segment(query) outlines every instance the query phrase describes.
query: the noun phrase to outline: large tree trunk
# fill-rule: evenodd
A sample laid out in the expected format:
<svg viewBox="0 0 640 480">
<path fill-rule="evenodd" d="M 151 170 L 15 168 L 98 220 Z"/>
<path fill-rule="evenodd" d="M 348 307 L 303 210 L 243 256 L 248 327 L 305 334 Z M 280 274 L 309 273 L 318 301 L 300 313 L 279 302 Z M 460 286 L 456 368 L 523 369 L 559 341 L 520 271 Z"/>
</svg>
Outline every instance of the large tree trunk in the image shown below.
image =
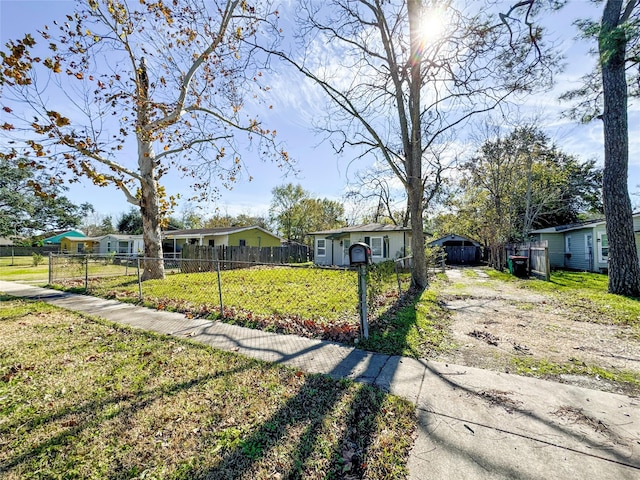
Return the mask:
<svg viewBox="0 0 640 480">
<path fill-rule="evenodd" d="M 139 165 L 142 178 L 140 205 L 143 227 L 144 255 L 144 270 L 141 280 L 158 279 L 165 279 L 160 220 L 160 202 L 155 170 L 153 150 L 150 142 L 140 141 L 140 148 L 142 154 L 139 158 Z"/>
<path fill-rule="evenodd" d="M 419 289 L 425 289 L 428 285 L 428 276 L 425 249 L 425 241 L 423 223 L 422 194 L 421 183 L 418 178 L 417 185 L 410 185 L 408 189 L 408 195 L 410 207 L 411 241 L 411 247 L 413 260 L 412 275 L 412 286 Z"/>
<path fill-rule="evenodd" d="M 608 0 L 603 13 L 599 43 L 599 51 L 602 69 L 604 108 L 603 115 L 605 164 L 603 178 L 603 195 L 609 251 L 609 292 L 627 296 L 640 297 L 640 266 L 635 241 L 632 211 L 628 191 L 628 132 L 627 109 L 627 88 L 625 68 L 625 57 L 627 44 L 625 32 L 618 26 L 622 7 L 622 0 Z"/>
<path fill-rule="evenodd" d="M 424 290 L 428 285 L 428 276 L 426 260 L 423 221 L 423 208 L 424 186 L 422 175 L 422 140 L 421 105 L 422 71 L 421 73 L 422 51 L 420 33 L 420 22 L 422 6 L 420 0 L 410 0 L 407 5 L 409 17 L 411 56 L 415 60 L 411 66 L 411 77 L 408 106 L 410 119 L 410 132 L 409 147 L 405 148 L 407 177 L 406 182 L 412 237 L 411 243 L 413 260 L 412 286 Z"/>
<path fill-rule="evenodd" d="M 140 198 L 139 202 L 143 226 L 144 258 L 144 271 L 142 277 L 143 281 L 151 279 L 165 279 L 161 230 L 160 199 L 157 179 L 156 160 L 152 142 L 152 136 L 148 127 L 150 123 L 149 110 L 149 84 L 146 63 L 142 57 L 137 74 L 138 99 L 137 120 L 138 164 L 140 176 Z"/>
</svg>

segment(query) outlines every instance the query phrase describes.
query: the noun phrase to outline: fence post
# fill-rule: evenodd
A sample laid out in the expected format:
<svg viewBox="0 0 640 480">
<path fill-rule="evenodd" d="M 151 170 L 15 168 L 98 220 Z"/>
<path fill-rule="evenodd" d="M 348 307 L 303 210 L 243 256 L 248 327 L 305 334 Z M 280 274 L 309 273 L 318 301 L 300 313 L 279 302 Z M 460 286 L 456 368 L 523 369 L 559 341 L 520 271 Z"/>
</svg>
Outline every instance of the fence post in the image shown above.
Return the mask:
<svg viewBox="0 0 640 480">
<path fill-rule="evenodd" d="M 220 313 L 220 317 L 224 319 L 224 310 L 223 299 L 222 288 L 221 275 L 220 266 L 220 262 L 219 258 L 216 262 L 216 266 L 217 278 L 219 294 Z"/>
<path fill-rule="evenodd" d="M 88 270 L 89 264 L 88 260 L 89 260 L 89 254 L 85 255 L 85 292 L 88 291 Z"/>
<path fill-rule="evenodd" d="M 49 260 L 48 280 L 48 284 L 51 285 L 53 284 L 53 266 L 52 255 L 53 255 L 50 251 L 48 262 Z"/>
<path fill-rule="evenodd" d="M 137 279 L 138 285 L 139 301 L 143 300 L 142 292 L 142 288 L 140 270 L 140 257 L 136 257 L 137 263 Z"/>
<path fill-rule="evenodd" d="M 548 245 L 544 248 L 545 262 L 545 277 L 546 281 L 550 281 L 550 264 L 549 253 L 549 249 Z"/>
<path fill-rule="evenodd" d="M 361 333 L 364 339 L 368 339 L 368 328 L 367 305 L 367 296 L 366 273 L 366 265 L 358 265 L 358 280 L 359 292 L 360 314 Z"/>
</svg>

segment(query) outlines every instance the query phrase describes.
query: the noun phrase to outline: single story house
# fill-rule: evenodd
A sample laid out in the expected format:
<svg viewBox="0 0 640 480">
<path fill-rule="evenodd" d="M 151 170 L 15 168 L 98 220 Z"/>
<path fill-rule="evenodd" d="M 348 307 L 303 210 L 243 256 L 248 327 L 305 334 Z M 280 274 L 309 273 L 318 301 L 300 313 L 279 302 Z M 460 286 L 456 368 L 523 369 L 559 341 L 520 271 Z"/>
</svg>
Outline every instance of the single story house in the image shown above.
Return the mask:
<svg viewBox="0 0 640 480">
<path fill-rule="evenodd" d="M 57 245 L 61 244 L 63 238 L 68 237 L 87 237 L 82 231 L 75 229 L 70 229 L 54 232 L 54 235 L 41 239 L 42 245 Z"/>
<path fill-rule="evenodd" d="M 180 252 L 185 244 L 205 246 L 237 246 L 260 247 L 277 247 L 281 246 L 282 239 L 278 236 L 259 226 L 246 226 L 242 227 L 225 227 L 202 229 L 191 229 L 167 231 L 163 231 L 163 250 L 165 253 Z"/>
<path fill-rule="evenodd" d="M 144 251 L 143 235 L 106 234 L 108 235 L 93 237 L 63 237 L 61 241 L 61 251 L 64 253 L 80 253 L 109 254 L 113 252 L 119 255 L 142 255 Z"/>
<path fill-rule="evenodd" d="M 314 264 L 321 265 L 349 266 L 349 247 L 356 242 L 363 242 L 371 246 L 372 258 L 374 264 L 406 256 L 410 246 L 411 236 L 411 229 L 407 227 L 373 223 L 369 224 L 347 227 L 336 229 L 308 233 L 313 237 L 314 251 Z"/>
<path fill-rule="evenodd" d="M 604 218 L 590 221 L 535 230 L 529 233 L 533 241 L 548 241 L 549 261 L 551 268 L 564 268 L 583 271 L 602 272 L 608 271 L 608 241 L 606 231 L 606 223 Z M 640 244 L 640 213 L 634 213 L 633 220 L 636 244 L 636 249 Z"/>
<path fill-rule="evenodd" d="M 428 247 L 440 246 L 446 253 L 446 263 L 452 265 L 474 264 L 479 263 L 482 258 L 482 248 L 481 244 L 474 240 L 460 235 L 453 234 L 449 234 L 434 240 L 428 243 Z"/>
</svg>

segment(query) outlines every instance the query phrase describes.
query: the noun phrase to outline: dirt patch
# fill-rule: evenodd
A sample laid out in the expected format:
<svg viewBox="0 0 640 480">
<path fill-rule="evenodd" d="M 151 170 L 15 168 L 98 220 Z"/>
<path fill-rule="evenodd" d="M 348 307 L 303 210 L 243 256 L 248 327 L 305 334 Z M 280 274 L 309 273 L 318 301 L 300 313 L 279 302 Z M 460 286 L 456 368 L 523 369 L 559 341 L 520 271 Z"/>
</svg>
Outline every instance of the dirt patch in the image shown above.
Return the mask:
<svg viewBox="0 0 640 480">
<path fill-rule="evenodd" d="M 640 342 L 632 327 L 594 322 L 601 319 L 590 319 L 587 311 L 577 316 L 553 296 L 529 291 L 511 283 L 492 279 L 481 269 L 447 269 L 448 282 L 439 292 L 444 305 L 451 313 L 451 332 L 456 348 L 440 355 L 439 360 L 460 364 L 503 371 L 513 371 L 514 358 L 526 358 L 535 361 L 545 360 L 552 363 L 599 367 L 608 370 L 640 372 Z M 638 389 L 592 376 L 563 374 L 553 376 L 559 381 L 613 392 L 639 395 Z"/>
</svg>

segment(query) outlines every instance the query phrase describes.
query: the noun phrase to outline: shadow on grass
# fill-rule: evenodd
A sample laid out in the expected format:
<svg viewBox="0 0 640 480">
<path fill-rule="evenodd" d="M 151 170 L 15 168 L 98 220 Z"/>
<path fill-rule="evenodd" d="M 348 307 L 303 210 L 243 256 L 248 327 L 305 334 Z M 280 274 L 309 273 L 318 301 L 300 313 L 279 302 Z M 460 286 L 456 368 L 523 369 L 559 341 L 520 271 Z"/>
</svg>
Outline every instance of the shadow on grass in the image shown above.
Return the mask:
<svg viewBox="0 0 640 480">
<path fill-rule="evenodd" d="M 369 339 L 361 341 L 358 347 L 383 354 L 406 356 L 414 358 L 425 358 L 435 351 L 439 351 L 443 348 L 447 338 L 447 330 L 450 313 L 437 301 L 434 291 L 419 289 L 411 289 L 401 295 L 388 310 L 370 321 Z"/>
<path fill-rule="evenodd" d="M 214 466 L 189 472 L 184 478 L 210 478 L 231 480 L 248 475 L 254 463 L 259 459 L 269 456 L 291 429 L 303 427 L 299 435 L 296 448 L 287 453 L 287 459 L 279 468 L 276 461 L 272 474 L 282 478 L 399 478 L 405 469 L 404 464 L 395 464 L 391 457 L 386 465 L 379 461 L 376 468 L 387 470 L 383 473 L 379 471 L 373 474 L 367 471 L 368 465 L 366 458 L 376 432 L 376 420 L 382 409 L 385 394 L 378 388 L 362 385 L 357 389 L 357 393 L 342 407 L 343 398 L 350 390 L 350 382 L 335 380 L 326 375 L 309 375 L 295 397 L 291 398 L 234 448 L 226 450 Z M 333 410 L 346 407 L 346 426 L 334 441 L 326 438 L 325 431 L 336 427 L 325 423 Z M 354 363 L 348 356 L 333 370 L 339 374 Z M 317 464 L 318 458 L 327 454 L 327 449 L 331 453 L 328 465 Z M 407 445 L 411 444 L 409 438 L 411 432 L 407 432 Z"/>
<path fill-rule="evenodd" d="M 78 434 L 85 430 L 97 428 L 104 419 L 91 415 L 110 405 L 117 405 L 126 404 L 126 406 L 119 410 L 118 416 L 125 419 L 155 401 L 167 396 L 173 395 L 179 392 L 188 390 L 198 385 L 214 379 L 230 376 L 245 370 L 248 366 L 243 368 L 235 369 L 195 378 L 168 386 L 164 386 L 151 390 L 140 392 L 135 395 L 115 395 L 104 399 L 88 402 L 81 405 L 67 408 L 45 415 L 36 415 L 30 420 L 29 425 L 16 425 L 12 423 L 3 424 L 0 430 L 0 434 L 19 428 L 33 428 L 67 419 L 68 426 L 55 435 L 22 453 L 11 457 L 0 465 L 0 474 L 10 472 L 10 470 L 29 459 L 43 454 L 62 445 L 71 445 Z M 88 415 L 87 421 L 76 421 L 76 415 Z M 121 471 L 117 478 L 123 478 Z"/>
</svg>

